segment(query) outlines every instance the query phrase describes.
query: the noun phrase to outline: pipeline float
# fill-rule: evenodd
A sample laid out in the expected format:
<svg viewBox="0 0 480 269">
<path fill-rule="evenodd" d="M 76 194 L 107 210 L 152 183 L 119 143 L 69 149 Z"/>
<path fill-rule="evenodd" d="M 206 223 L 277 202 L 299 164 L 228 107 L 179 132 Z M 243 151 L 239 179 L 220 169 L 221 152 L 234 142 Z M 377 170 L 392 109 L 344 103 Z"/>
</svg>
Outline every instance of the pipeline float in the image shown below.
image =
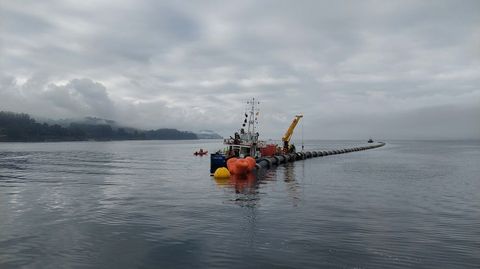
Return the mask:
<svg viewBox="0 0 480 269">
<path fill-rule="evenodd" d="M 269 157 L 260 158 L 256 160 L 256 168 L 261 169 L 261 168 L 266 169 L 272 168 L 274 166 L 289 162 L 293 162 L 299 160 L 303 160 L 311 158 L 320 157 L 339 154 L 343 154 L 353 152 L 360 151 L 382 147 L 386 144 L 382 142 L 377 143 L 379 144 L 373 145 L 360 147 L 348 148 L 338 150 L 322 151 L 313 151 L 299 152 L 281 155 L 276 155 Z"/>
</svg>

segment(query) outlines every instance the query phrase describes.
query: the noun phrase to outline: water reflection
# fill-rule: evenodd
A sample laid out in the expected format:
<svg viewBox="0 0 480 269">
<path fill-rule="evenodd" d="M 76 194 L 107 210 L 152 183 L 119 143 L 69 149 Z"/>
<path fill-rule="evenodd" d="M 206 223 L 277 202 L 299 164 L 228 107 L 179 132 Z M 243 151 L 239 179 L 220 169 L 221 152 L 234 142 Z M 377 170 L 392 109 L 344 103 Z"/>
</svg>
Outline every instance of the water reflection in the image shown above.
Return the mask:
<svg viewBox="0 0 480 269">
<path fill-rule="evenodd" d="M 4 230 L 17 231 L 21 236 L 16 237 L 13 233 L 3 236 L 0 242 L 0 248 L 5 249 L 7 245 L 12 250 L 0 256 L 0 263 L 5 262 L 13 267 L 21 267 L 25 265 L 34 263 L 37 258 L 33 255 L 20 255 L 24 253 L 34 253 L 33 249 L 45 249 L 51 246 L 73 245 L 77 242 L 88 242 L 92 239 L 89 229 L 79 229 L 75 226 L 88 220 L 100 210 L 96 202 L 103 199 L 102 189 L 97 186 L 105 182 L 107 176 L 112 174 L 112 153 L 78 151 L 66 152 L 54 150 L 50 152 L 39 151 L 5 152 L 0 153 L 0 187 L 2 187 L 0 212 L 3 212 L 0 227 Z M 64 256 L 60 257 L 53 252 L 43 256 L 43 262 L 50 262 L 54 259 L 60 262 L 66 267 L 71 267 L 67 257 L 77 257 L 78 249 L 74 252 L 63 251 Z M 10 242 L 14 242 L 14 248 Z"/>
<path fill-rule="evenodd" d="M 461 142 L 402 142 L 377 150 L 332 157 L 290 163 L 268 170 L 260 170 L 254 177 L 215 180 L 206 175 L 209 158 L 192 158 L 192 142 L 196 148 L 208 148 L 203 142 L 124 141 L 126 142 L 31 143 L 11 144 L 2 142 L 0 155 L 0 268 L 272 268 L 322 268 L 384 267 L 391 268 L 477 268 L 479 263 L 478 206 L 480 183 L 478 179 L 479 142 L 464 148 Z M 329 148 L 330 142 L 326 142 L 318 147 Z"/>
<path fill-rule="evenodd" d="M 270 170 L 264 169 L 257 170 L 255 173 L 241 176 L 237 175 L 233 175 L 228 178 L 214 178 L 217 185 L 223 189 L 228 190 L 230 194 L 234 194 L 234 198 L 228 200 L 232 201 L 241 206 L 253 207 L 257 205 L 261 195 L 260 189 L 271 183 L 277 184 L 283 182 L 288 196 L 292 202 L 294 206 L 297 206 L 301 196 L 301 187 L 295 177 L 295 164 L 291 163 L 286 164 Z"/>
<path fill-rule="evenodd" d="M 228 178 L 214 178 L 214 179 L 218 186 L 225 187 L 233 189 L 235 193 L 239 193 L 248 194 L 254 192 L 258 187 L 256 183 L 257 183 L 257 176 L 254 172 L 246 175 L 232 175 Z"/>
<path fill-rule="evenodd" d="M 259 182 L 257 178 L 258 177 L 257 173 L 252 173 L 245 175 L 232 175 L 228 178 L 213 178 L 218 186 L 229 191 L 234 194 L 234 198 L 230 200 L 241 206 L 251 207 L 255 206 L 258 199 L 258 186 Z"/>
<path fill-rule="evenodd" d="M 283 166 L 284 174 L 284 181 L 286 185 L 286 190 L 294 206 L 298 206 L 299 200 L 300 202 L 301 191 L 301 187 L 296 179 L 295 174 L 295 164 L 293 163 L 287 163 Z M 305 170 L 301 168 L 302 172 Z M 302 164 L 303 166 L 303 161 Z"/>
</svg>

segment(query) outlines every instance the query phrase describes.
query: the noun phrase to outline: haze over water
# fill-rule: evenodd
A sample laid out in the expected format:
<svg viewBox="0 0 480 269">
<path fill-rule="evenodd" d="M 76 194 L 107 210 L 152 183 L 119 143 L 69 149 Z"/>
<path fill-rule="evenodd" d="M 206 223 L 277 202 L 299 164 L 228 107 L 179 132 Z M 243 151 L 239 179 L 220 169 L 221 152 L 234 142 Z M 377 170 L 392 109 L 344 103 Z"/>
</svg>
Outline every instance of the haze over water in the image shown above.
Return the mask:
<svg viewBox="0 0 480 269">
<path fill-rule="evenodd" d="M 480 262 L 480 178 L 480 142 L 430 141 L 388 141 L 385 147 L 367 151 L 310 159 L 288 164 L 262 173 L 257 181 L 216 180 L 209 176 L 209 157 L 193 157 L 192 152 L 201 147 L 210 151 L 222 147 L 218 141 L 128 141 L 122 142 L 2 143 L 0 157 L 0 268 L 249 268 L 320 268 L 476 268 Z M 362 141 L 310 141 L 305 145 L 308 150 L 335 148 L 360 145 Z"/>
</svg>

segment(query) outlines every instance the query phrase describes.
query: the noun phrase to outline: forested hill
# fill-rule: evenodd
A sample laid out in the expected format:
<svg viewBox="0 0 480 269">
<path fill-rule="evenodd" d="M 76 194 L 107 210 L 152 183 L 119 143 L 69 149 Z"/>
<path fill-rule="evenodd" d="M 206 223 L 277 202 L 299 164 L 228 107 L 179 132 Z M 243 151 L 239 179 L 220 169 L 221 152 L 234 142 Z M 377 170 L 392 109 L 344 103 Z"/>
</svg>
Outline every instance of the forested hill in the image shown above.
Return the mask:
<svg viewBox="0 0 480 269">
<path fill-rule="evenodd" d="M 95 140 L 103 141 L 114 140 L 177 140 L 198 139 L 197 135 L 191 132 L 180 131 L 175 129 L 141 130 L 133 128 L 113 126 L 109 124 L 71 123 L 65 127 L 57 124 L 39 123 L 27 114 L 0 111 L 0 141 L 34 142 L 49 141 L 72 141 Z"/>
</svg>

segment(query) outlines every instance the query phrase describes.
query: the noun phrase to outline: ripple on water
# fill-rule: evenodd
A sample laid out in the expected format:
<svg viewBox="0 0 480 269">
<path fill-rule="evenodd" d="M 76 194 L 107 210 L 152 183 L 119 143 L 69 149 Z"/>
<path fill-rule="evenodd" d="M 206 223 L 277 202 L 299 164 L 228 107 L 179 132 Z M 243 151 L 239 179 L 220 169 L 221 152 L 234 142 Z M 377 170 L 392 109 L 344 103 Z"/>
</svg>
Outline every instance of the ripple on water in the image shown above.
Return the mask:
<svg viewBox="0 0 480 269">
<path fill-rule="evenodd" d="M 261 172 L 257 178 L 236 178 L 221 180 L 210 177 L 208 171 L 209 159 L 192 156 L 193 149 L 203 148 L 213 152 L 221 143 L 204 141 L 177 142 L 151 141 L 126 141 L 122 142 L 105 142 L 4 144 L 0 156 L 0 268 L 53 268 L 85 267 L 118 268 L 158 267 L 211 268 L 279 267 L 300 268 L 476 268 L 480 261 L 478 250 L 480 243 L 479 200 L 480 144 L 475 142 L 462 143 L 401 141 L 391 142 L 381 149 L 310 159 Z M 304 145 L 317 149 L 349 148 L 359 142 L 345 141 L 311 141 Z"/>
</svg>

